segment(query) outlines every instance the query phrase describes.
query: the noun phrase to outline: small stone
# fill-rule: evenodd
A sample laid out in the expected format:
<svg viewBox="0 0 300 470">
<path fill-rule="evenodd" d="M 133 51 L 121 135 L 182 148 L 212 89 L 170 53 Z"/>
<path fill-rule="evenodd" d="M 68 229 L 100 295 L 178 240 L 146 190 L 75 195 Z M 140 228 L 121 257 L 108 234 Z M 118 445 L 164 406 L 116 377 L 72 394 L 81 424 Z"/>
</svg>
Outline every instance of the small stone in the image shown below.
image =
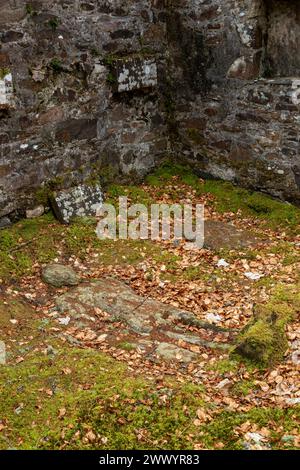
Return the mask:
<svg viewBox="0 0 300 470">
<path fill-rule="evenodd" d="M 0 341 L 0 365 L 4 365 L 6 362 L 6 350 L 5 343 L 2 341 Z"/>
<path fill-rule="evenodd" d="M 286 399 L 286 403 L 290 405 L 299 405 L 300 403 L 300 397 L 295 397 L 297 398 L 290 398 Z"/>
<path fill-rule="evenodd" d="M 56 287 L 71 286 L 75 286 L 79 284 L 80 280 L 76 272 L 71 267 L 58 264 L 52 264 L 45 267 L 42 272 L 42 278 L 44 282 L 52 286 Z"/>
<path fill-rule="evenodd" d="M 65 317 L 67 318 L 58 318 L 58 321 L 61 325 L 68 326 L 69 323 L 71 319 L 70 317 Z"/>
<path fill-rule="evenodd" d="M 170 343 L 167 343 L 163 342 L 158 347 L 157 346 L 156 353 L 164 359 L 168 361 L 175 361 L 187 363 L 195 360 L 197 356 L 193 353 L 185 349 L 181 348 L 178 347 Z"/>
<path fill-rule="evenodd" d="M 229 263 L 227 263 L 225 259 L 220 259 L 218 262 L 217 266 L 219 267 L 223 267 L 225 268 L 230 266 Z"/>
<path fill-rule="evenodd" d="M 45 209 L 43 205 L 40 205 L 36 207 L 35 208 L 30 210 L 26 210 L 26 217 L 27 219 L 31 219 L 39 217 L 43 215 L 45 211 Z"/>
<path fill-rule="evenodd" d="M 291 357 L 292 362 L 297 365 L 300 365 L 300 351 L 298 350 L 296 351 L 294 351 Z"/>
<path fill-rule="evenodd" d="M 246 275 L 244 276 L 251 280 L 256 281 L 262 278 L 263 276 L 264 278 L 264 275 L 259 273 L 249 272 L 247 272 L 243 275 Z"/>
<path fill-rule="evenodd" d="M 47 355 L 49 355 L 49 356 L 53 355 L 53 356 L 57 354 L 57 350 L 55 349 L 50 345 L 48 345 L 47 350 Z"/>
<path fill-rule="evenodd" d="M 220 315 L 212 313 L 213 312 L 210 312 L 206 314 L 206 320 L 209 322 L 213 323 L 217 323 L 221 321 L 222 321 L 222 319 Z"/>
<path fill-rule="evenodd" d="M 12 225 L 11 221 L 10 220 L 8 217 L 2 217 L 4 218 L 0 218 L 0 229 L 4 229 Z"/>
<path fill-rule="evenodd" d="M 231 381 L 229 379 L 225 379 L 219 383 L 216 387 L 219 391 L 220 390 L 227 387 L 231 384 Z"/>
</svg>

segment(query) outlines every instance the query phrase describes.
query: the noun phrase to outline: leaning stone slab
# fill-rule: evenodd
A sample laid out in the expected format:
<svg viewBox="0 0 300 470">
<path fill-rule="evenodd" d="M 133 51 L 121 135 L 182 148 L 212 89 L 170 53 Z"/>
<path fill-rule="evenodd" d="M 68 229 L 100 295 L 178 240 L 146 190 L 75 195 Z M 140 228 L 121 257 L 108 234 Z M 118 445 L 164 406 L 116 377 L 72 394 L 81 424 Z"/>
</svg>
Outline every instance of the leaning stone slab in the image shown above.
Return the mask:
<svg viewBox="0 0 300 470">
<path fill-rule="evenodd" d="M 74 286 L 78 285 L 80 280 L 77 274 L 71 267 L 58 264 L 52 264 L 45 267 L 42 272 L 42 278 L 44 282 L 48 284 L 58 288 L 66 286 Z"/>
<path fill-rule="evenodd" d="M 61 223 L 68 224 L 76 217 L 81 217 L 96 216 L 97 211 L 103 202 L 103 193 L 100 186 L 95 186 L 81 185 L 71 189 L 58 192 L 52 195 L 51 202 L 53 210 L 56 216 Z"/>
</svg>

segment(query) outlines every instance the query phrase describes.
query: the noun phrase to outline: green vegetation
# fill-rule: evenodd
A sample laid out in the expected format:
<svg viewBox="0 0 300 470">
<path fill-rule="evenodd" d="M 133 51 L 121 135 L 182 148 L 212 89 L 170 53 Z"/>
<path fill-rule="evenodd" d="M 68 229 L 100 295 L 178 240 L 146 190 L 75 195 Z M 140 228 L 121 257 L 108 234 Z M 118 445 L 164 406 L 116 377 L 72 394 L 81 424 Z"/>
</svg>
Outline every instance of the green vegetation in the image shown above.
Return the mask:
<svg viewBox="0 0 300 470">
<path fill-rule="evenodd" d="M 236 361 L 232 359 L 223 359 L 211 364 L 209 364 L 208 369 L 218 372 L 221 375 L 225 374 L 229 372 L 237 372 L 239 368 L 239 362 Z"/>
<path fill-rule="evenodd" d="M 293 430 L 298 429 L 299 431 L 300 408 L 286 410 L 278 408 L 258 408 L 254 407 L 247 413 L 242 413 L 235 411 L 223 411 L 218 415 L 208 424 L 202 428 L 204 434 L 202 438 L 206 448 L 211 448 L 216 443 L 220 442 L 224 445 L 223 450 L 236 450 L 245 448 L 242 441 L 237 436 L 236 429 L 244 423 L 247 422 L 258 425 L 260 428 L 267 427 L 271 427 L 276 423 L 278 431 L 272 431 L 268 440 L 271 444 L 271 449 L 292 449 L 297 447 L 293 445 L 293 440 L 284 444 L 282 437 Z"/>
<path fill-rule="evenodd" d="M 147 184 L 157 187 L 163 187 L 167 182 L 178 179 L 178 181 L 192 187 L 198 195 L 205 194 L 211 194 L 214 198 L 214 204 L 217 210 L 222 213 L 227 212 L 240 212 L 245 216 L 254 217 L 266 222 L 267 225 L 275 229 L 279 227 L 292 231 L 299 230 L 300 220 L 300 209 L 288 203 L 281 202 L 263 194 L 236 187 L 232 183 L 215 180 L 207 180 L 204 182 L 197 177 L 192 171 L 190 167 L 181 165 L 168 161 L 147 178 Z"/>
<path fill-rule="evenodd" d="M 121 342 L 123 343 L 119 343 L 118 346 L 121 349 L 125 351 L 129 351 L 128 352 L 136 349 L 136 346 L 134 344 L 127 342 Z"/>
<path fill-rule="evenodd" d="M 32 4 L 28 3 L 30 4 L 26 4 L 25 8 L 26 12 L 29 16 L 33 16 L 38 14 L 37 13 L 34 8 Z"/>
<path fill-rule="evenodd" d="M 62 64 L 60 59 L 56 58 L 53 58 L 50 62 L 49 67 L 56 73 L 60 73 L 64 71 L 64 68 Z"/>
<path fill-rule="evenodd" d="M 232 390 L 235 395 L 242 396 L 247 396 L 255 387 L 254 380 L 249 380 L 251 379 L 247 380 L 242 380 L 238 382 L 233 386 Z"/>
<path fill-rule="evenodd" d="M 275 448 L 292 447 L 292 442 L 284 444 L 280 438 L 297 427 L 296 420 L 300 418 L 299 409 L 289 410 L 254 408 L 247 413 L 226 411 L 214 414 L 213 418 L 200 426 L 195 424 L 198 408 L 210 414 L 214 407 L 203 402 L 203 388 L 189 383 L 165 382 L 163 388 L 157 389 L 155 382 L 128 375 L 126 366 L 96 351 L 89 350 L 59 349 L 58 344 L 54 343 L 56 353 L 50 357 L 31 353 L 26 361 L 15 366 L 0 366 L 0 386 L 1 398 L 0 410 L 3 430 L 0 434 L 0 448 L 39 449 L 181 449 L 193 449 L 195 442 L 205 448 L 216 448 L 221 441 L 226 449 L 242 449 L 242 442 L 236 431 L 237 427 L 248 421 L 262 427 L 272 427 L 275 423 L 279 430 L 271 434 L 270 443 Z"/>
<path fill-rule="evenodd" d="M 125 366 L 98 352 L 90 351 L 63 349 L 52 358 L 32 355 L 26 362 L 17 366 L 0 366 L 0 389 L 2 398 L 0 408 L 1 418 L 5 418 L 5 428 L 0 434 L 0 448 L 17 447 L 22 449 L 93 448 L 113 449 L 182 448 L 192 448 L 189 433 L 195 430 L 192 422 L 198 408 L 202 403 L 202 388 L 188 383 L 181 385 L 173 383 L 158 391 L 154 383 L 129 376 Z"/>
<path fill-rule="evenodd" d="M 268 304 L 257 306 L 254 319 L 241 334 L 237 342 L 237 346 L 234 352 L 259 363 L 266 366 L 281 360 L 288 346 L 285 330 L 288 323 L 292 321 L 300 310 L 300 293 L 299 284 L 291 286 L 278 286 L 275 290 Z"/>
<path fill-rule="evenodd" d="M 27 274 L 31 274 L 36 264 L 49 262 L 62 255 L 67 259 L 72 255 L 84 259 L 90 251 L 99 256 L 99 264 L 112 265 L 136 264 L 142 261 L 147 257 L 154 257 L 157 262 L 174 262 L 172 254 L 167 252 L 163 254 L 159 246 L 147 240 L 102 240 L 98 239 L 95 232 L 96 226 L 96 220 L 89 218 L 78 219 L 68 226 L 62 225 L 49 213 L 39 218 L 30 220 L 24 220 L 7 229 L 0 231 L 0 279 L 4 280 L 15 279 Z"/>
<path fill-rule="evenodd" d="M 0 79 L 2 80 L 10 73 L 10 69 L 5 67 L 4 68 L 0 68 Z"/>
<path fill-rule="evenodd" d="M 147 192 L 141 188 L 137 186 L 133 186 L 112 184 L 108 188 L 106 193 L 107 197 L 107 202 L 112 203 L 116 205 L 118 204 L 118 198 L 122 196 L 126 196 L 131 204 L 143 204 L 147 206 L 154 202 Z"/>
<path fill-rule="evenodd" d="M 57 31 L 55 30 L 57 29 L 59 25 L 59 21 L 58 18 L 53 18 L 51 19 L 50 19 L 48 23 L 50 27 L 53 31 Z"/>
<path fill-rule="evenodd" d="M 35 263 L 40 262 L 46 262 L 54 259 L 57 253 L 55 246 L 59 242 L 61 235 L 61 230 L 58 224 L 54 220 L 52 214 L 48 214 L 38 219 L 30 220 L 25 220 L 8 229 L 0 230 L 0 278 L 2 280 L 19 277 L 25 274 L 29 274 Z"/>
<path fill-rule="evenodd" d="M 117 79 L 115 75 L 111 72 L 109 72 L 109 74 L 107 76 L 107 82 L 112 85 L 116 84 L 117 83 Z"/>
</svg>

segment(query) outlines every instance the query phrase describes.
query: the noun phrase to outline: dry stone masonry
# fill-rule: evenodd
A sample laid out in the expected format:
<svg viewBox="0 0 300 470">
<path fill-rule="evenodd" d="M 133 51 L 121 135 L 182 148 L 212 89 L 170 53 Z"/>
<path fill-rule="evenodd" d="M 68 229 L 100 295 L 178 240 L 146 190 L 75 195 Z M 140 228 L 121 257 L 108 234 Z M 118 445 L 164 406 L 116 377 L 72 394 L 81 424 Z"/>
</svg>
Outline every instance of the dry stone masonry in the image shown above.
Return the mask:
<svg viewBox="0 0 300 470">
<path fill-rule="evenodd" d="M 166 156 L 190 162 L 199 173 L 225 179 L 300 204 L 299 110 L 300 96 L 300 64 L 298 54 L 300 39 L 300 3 L 296 0 L 57 0 L 51 2 L 44 0 L 0 0 L 0 217 L 10 220 L 37 206 L 43 192 L 65 189 L 92 180 L 100 183 L 126 175 L 129 180 L 142 177 Z"/>
</svg>

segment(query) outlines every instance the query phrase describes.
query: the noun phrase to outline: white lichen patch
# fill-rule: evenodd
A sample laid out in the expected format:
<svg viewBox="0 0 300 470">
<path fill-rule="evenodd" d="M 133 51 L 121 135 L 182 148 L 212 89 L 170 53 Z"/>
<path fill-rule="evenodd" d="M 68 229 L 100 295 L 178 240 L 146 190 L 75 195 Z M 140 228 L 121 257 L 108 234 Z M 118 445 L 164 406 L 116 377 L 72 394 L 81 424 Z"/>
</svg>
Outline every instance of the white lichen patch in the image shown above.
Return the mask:
<svg viewBox="0 0 300 470">
<path fill-rule="evenodd" d="M 132 60 L 128 60 L 118 64 L 117 77 L 118 91 L 121 92 L 129 91 L 156 86 L 158 78 L 157 67 L 155 60 L 151 59 L 136 59 Z"/>
<path fill-rule="evenodd" d="M 0 79 L 0 106 L 3 107 L 8 107 L 12 106 L 13 102 L 13 86 L 12 73 L 8 72 L 1 78 Z"/>
</svg>

